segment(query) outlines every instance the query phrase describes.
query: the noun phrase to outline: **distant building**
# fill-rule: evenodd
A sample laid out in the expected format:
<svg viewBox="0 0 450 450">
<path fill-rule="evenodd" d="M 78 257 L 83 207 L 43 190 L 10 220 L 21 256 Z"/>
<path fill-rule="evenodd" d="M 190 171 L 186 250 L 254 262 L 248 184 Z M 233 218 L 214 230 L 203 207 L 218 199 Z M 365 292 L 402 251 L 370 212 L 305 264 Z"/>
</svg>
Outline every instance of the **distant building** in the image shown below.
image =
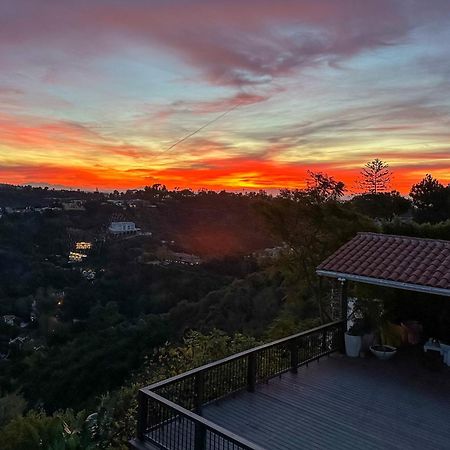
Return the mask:
<svg viewBox="0 0 450 450">
<path fill-rule="evenodd" d="M 75 249 L 78 250 L 91 250 L 92 248 L 92 244 L 91 242 L 87 242 L 81 241 L 75 243 Z"/>
<path fill-rule="evenodd" d="M 135 232 L 136 228 L 135 224 L 132 222 L 125 222 L 119 221 L 121 222 L 112 222 L 109 226 L 108 231 L 112 234 L 116 235 L 131 234 Z"/>
<path fill-rule="evenodd" d="M 70 200 L 68 201 L 62 202 L 63 209 L 66 211 L 84 211 L 85 209 L 84 205 L 84 201 L 80 200 Z"/>
<path fill-rule="evenodd" d="M 188 265 L 197 265 L 201 263 L 201 258 L 195 255 L 179 252 L 173 252 L 167 249 L 161 249 L 160 256 L 166 264 L 173 263 Z"/>
<path fill-rule="evenodd" d="M 125 205 L 124 201 L 123 200 L 109 199 L 108 198 L 107 203 L 109 203 L 119 207 L 124 207 Z"/>
<path fill-rule="evenodd" d="M 76 252 L 70 252 L 69 255 L 69 263 L 78 263 L 83 261 L 83 259 L 87 257 L 87 255 L 82 253 Z"/>
<path fill-rule="evenodd" d="M 133 234 L 141 230 L 140 229 L 136 227 L 134 222 L 111 222 L 110 226 L 109 226 L 108 230 L 111 234 L 118 235 L 122 235 Z"/>
</svg>

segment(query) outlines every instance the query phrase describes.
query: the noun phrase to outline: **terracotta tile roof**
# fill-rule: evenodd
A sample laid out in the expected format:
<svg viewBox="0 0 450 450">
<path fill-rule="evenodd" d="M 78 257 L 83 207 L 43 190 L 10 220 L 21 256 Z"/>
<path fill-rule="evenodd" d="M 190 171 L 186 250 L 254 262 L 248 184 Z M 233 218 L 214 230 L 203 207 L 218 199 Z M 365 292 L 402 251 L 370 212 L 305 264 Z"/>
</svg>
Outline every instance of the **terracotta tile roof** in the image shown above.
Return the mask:
<svg viewBox="0 0 450 450">
<path fill-rule="evenodd" d="M 359 233 L 354 238 L 345 244 L 318 266 L 317 271 L 335 272 L 397 282 L 450 290 L 450 241 L 371 233 Z"/>
</svg>

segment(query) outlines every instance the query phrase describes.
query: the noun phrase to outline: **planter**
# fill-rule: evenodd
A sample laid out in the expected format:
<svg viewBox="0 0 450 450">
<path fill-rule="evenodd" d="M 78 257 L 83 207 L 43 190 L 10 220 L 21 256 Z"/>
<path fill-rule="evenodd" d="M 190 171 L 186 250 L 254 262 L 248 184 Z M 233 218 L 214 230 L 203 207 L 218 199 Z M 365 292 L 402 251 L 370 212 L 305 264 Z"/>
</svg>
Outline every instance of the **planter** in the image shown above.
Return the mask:
<svg viewBox="0 0 450 450">
<path fill-rule="evenodd" d="M 442 351 L 443 359 L 444 364 L 445 364 L 448 366 L 450 366 L 450 344 L 445 344 L 441 342 L 440 341 L 440 346 Z"/>
<path fill-rule="evenodd" d="M 386 360 L 390 359 L 396 354 L 397 350 L 397 348 L 392 346 L 386 345 L 376 345 L 370 347 L 371 352 L 379 359 L 382 360 Z"/>
<path fill-rule="evenodd" d="M 360 351 L 361 351 L 362 341 L 362 337 L 358 335 L 350 335 L 347 333 L 345 333 L 345 347 L 347 356 L 352 357 L 359 357 Z"/>
</svg>

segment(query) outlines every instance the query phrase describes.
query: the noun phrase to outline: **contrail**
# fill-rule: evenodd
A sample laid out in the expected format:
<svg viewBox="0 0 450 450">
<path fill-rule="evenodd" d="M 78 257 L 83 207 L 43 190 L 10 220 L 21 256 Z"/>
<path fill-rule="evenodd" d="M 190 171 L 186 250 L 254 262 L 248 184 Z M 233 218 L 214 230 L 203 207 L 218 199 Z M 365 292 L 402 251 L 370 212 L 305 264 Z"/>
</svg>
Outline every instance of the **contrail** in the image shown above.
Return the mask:
<svg viewBox="0 0 450 450">
<path fill-rule="evenodd" d="M 241 103 L 238 103 L 229 109 L 210 121 L 205 124 L 196 130 L 190 133 L 179 140 L 166 149 L 165 152 L 169 151 L 179 144 L 183 142 L 199 132 L 208 126 L 217 121 L 241 105 Z"/>
</svg>

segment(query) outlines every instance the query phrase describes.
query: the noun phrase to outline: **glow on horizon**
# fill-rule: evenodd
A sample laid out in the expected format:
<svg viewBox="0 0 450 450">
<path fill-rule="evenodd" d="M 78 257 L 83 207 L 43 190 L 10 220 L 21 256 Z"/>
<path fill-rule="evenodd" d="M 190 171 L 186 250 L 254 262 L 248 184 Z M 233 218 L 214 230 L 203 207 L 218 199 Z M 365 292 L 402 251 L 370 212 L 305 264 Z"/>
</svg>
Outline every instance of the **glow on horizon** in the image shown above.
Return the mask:
<svg viewBox="0 0 450 450">
<path fill-rule="evenodd" d="M 367 0 L 356 4 L 353 0 L 290 1 L 280 0 L 237 1 L 135 0 L 126 1 L 4 0 L 0 8 L 0 183 L 33 184 L 107 190 L 137 188 L 158 182 L 173 188 L 252 190 L 303 186 L 307 170 L 322 171 L 344 181 L 352 192 L 362 164 L 375 157 L 388 161 L 395 175 L 392 187 L 405 193 L 428 172 L 444 183 L 450 183 L 450 47 L 450 1 L 440 0 L 427 4 L 419 0 Z M 171 144 L 238 103 L 240 107 L 169 152 Z"/>
</svg>

